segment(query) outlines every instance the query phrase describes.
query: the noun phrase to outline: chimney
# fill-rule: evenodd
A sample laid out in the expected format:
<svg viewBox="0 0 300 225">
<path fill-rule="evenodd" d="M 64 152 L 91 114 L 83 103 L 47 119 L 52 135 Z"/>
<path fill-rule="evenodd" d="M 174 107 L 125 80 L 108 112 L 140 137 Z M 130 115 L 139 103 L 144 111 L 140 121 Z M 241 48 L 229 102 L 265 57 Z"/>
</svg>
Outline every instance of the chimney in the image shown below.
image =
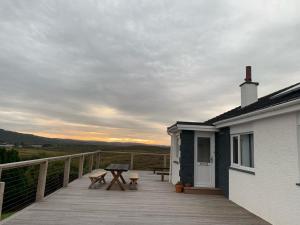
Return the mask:
<svg viewBox="0 0 300 225">
<path fill-rule="evenodd" d="M 246 66 L 246 73 L 245 82 L 240 85 L 241 89 L 241 106 L 242 108 L 251 104 L 257 101 L 258 100 L 257 87 L 260 84 L 256 82 L 252 82 L 252 79 L 251 66 Z"/>
<path fill-rule="evenodd" d="M 245 81 L 247 82 L 251 82 L 252 80 L 252 79 L 251 75 L 252 77 L 251 72 L 251 66 L 246 66 L 246 76 Z"/>
</svg>

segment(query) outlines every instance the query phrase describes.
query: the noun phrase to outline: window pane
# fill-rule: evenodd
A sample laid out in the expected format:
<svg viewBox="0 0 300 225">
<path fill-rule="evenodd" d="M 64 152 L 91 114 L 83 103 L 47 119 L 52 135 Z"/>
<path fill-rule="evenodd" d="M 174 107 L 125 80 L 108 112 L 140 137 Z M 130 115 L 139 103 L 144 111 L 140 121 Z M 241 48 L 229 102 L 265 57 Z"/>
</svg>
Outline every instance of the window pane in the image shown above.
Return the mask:
<svg viewBox="0 0 300 225">
<path fill-rule="evenodd" d="M 235 136 L 233 138 L 233 163 L 238 164 L 238 138 L 239 137 Z"/>
<path fill-rule="evenodd" d="M 198 139 L 198 144 L 197 161 L 199 162 L 203 162 L 210 163 L 210 138 L 200 137 Z"/>
<path fill-rule="evenodd" d="M 241 165 L 247 167 L 254 167 L 253 156 L 254 158 L 253 143 L 253 134 L 246 134 L 240 136 L 241 148 Z"/>
</svg>

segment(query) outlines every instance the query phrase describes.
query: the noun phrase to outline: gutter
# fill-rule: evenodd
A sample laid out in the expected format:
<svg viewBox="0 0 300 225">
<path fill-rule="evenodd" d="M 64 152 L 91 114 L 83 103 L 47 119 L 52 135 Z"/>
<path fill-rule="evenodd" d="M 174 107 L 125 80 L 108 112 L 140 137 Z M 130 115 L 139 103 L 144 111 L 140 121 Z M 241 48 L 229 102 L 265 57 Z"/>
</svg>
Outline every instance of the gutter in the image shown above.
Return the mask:
<svg viewBox="0 0 300 225">
<path fill-rule="evenodd" d="M 256 120 L 274 116 L 288 113 L 298 111 L 300 111 L 300 99 L 296 99 L 296 100 L 291 101 L 277 105 L 263 109 L 252 112 L 235 117 L 227 119 L 213 123 L 216 127 L 217 128 L 218 128 L 239 124 L 249 122 Z"/>
<path fill-rule="evenodd" d="M 168 134 L 170 135 L 179 131 L 184 130 L 200 131 L 207 132 L 217 132 L 218 130 L 215 126 L 211 126 L 195 125 L 176 124 L 178 125 L 174 126 L 173 126 L 168 129 L 167 130 Z"/>
</svg>

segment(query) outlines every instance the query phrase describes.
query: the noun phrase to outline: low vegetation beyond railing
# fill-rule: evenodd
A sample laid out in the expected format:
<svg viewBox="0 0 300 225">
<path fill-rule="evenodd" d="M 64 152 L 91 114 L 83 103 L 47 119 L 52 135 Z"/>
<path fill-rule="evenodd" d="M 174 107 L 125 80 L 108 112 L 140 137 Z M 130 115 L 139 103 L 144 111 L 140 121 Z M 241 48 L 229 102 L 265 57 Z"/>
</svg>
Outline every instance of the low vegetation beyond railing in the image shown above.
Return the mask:
<svg viewBox="0 0 300 225">
<path fill-rule="evenodd" d="M 2 213 L 2 219 L 7 217 L 31 204 L 36 201 L 41 201 L 46 196 L 63 187 L 67 187 L 70 182 L 78 178 L 80 178 L 85 174 L 92 171 L 93 169 L 104 168 L 111 163 L 125 163 L 130 164 L 130 169 L 148 170 L 154 167 L 169 167 L 169 154 L 138 152 L 95 151 L 93 152 L 81 153 L 77 154 L 46 158 L 2 164 L 0 164 L 0 221 Z"/>
</svg>

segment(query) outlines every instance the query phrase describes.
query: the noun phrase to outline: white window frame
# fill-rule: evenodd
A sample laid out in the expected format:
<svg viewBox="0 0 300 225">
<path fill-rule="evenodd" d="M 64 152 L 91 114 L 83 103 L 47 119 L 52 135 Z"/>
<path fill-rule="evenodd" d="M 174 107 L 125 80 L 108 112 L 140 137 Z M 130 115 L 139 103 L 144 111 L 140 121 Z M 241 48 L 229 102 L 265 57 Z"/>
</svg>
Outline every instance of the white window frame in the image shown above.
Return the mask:
<svg viewBox="0 0 300 225">
<path fill-rule="evenodd" d="M 298 151 L 298 184 L 300 184 L 300 124 L 297 124 L 297 135 Z"/>
<path fill-rule="evenodd" d="M 231 135 L 231 166 L 234 167 L 239 167 L 241 161 L 240 156 L 241 155 L 240 152 L 240 135 L 234 134 L 235 135 Z M 234 164 L 233 155 L 233 138 L 236 137 L 238 138 L 238 161 L 237 165 L 235 162 Z"/>
<path fill-rule="evenodd" d="M 252 172 L 255 172 L 255 157 L 253 159 L 254 168 L 250 167 L 242 166 L 241 163 L 241 149 L 240 136 L 243 135 L 252 134 L 253 136 L 253 142 L 255 141 L 254 134 L 253 132 L 243 132 L 245 133 L 231 134 L 231 167 L 235 168 Z M 233 137 L 238 137 L 238 164 L 234 163 L 233 160 Z M 254 153 L 255 149 L 255 148 L 253 148 L 253 152 L 254 156 L 256 155 Z"/>
</svg>

